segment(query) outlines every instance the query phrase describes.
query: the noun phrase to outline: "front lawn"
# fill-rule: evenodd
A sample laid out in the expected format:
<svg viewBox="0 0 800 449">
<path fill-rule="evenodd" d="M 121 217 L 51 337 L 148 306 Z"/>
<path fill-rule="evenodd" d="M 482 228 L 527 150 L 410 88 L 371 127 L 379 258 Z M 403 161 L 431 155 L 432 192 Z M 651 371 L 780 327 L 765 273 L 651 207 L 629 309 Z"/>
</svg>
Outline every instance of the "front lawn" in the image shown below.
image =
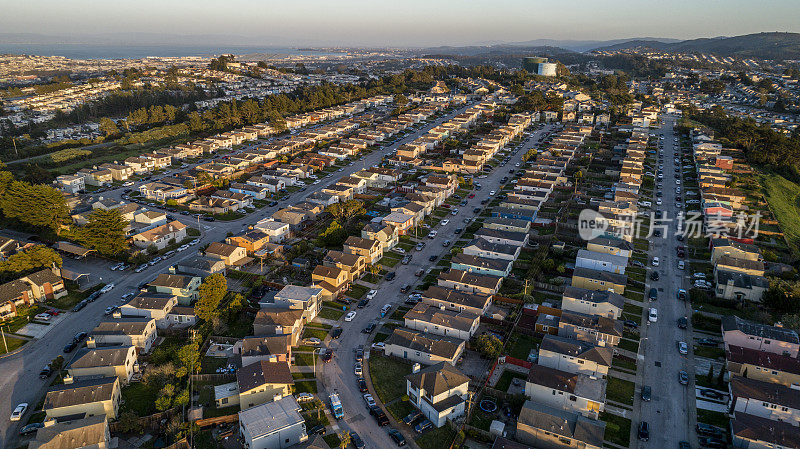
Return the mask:
<svg viewBox="0 0 800 449">
<path fill-rule="evenodd" d="M 16 338 L 5 334 L 4 344 L 0 345 L 0 355 L 5 354 L 8 352 L 11 352 L 24 345 L 27 341 L 27 340 Z"/>
<path fill-rule="evenodd" d="M 322 329 L 316 328 L 306 327 L 303 332 L 302 338 L 317 338 L 323 341 L 327 336 L 329 331 Z"/>
<path fill-rule="evenodd" d="M 295 361 L 295 366 L 311 366 L 315 363 L 314 359 L 317 355 L 313 353 L 295 353 L 293 354 Z"/>
<path fill-rule="evenodd" d="M 719 427 L 723 429 L 728 429 L 730 418 L 724 413 L 701 409 L 697 408 L 697 421 L 713 425 Z"/>
<path fill-rule="evenodd" d="M 348 292 L 349 296 L 350 296 L 356 299 L 362 299 L 368 292 L 370 289 L 366 287 L 359 284 L 351 284 L 350 289 Z"/>
<path fill-rule="evenodd" d="M 332 320 L 337 321 L 344 315 L 344 311 L 336 309 L 329 307 L 322 307 L 318 315 L 320 318 Z"/>
<path fill-rule="evenodd" d="M 369 361 L 369 372 L 371 380 L 379 399 L 385 404 L 404 395 L 406 391 L 406 384 L 403 376 L 411 373 L 411 365 L 373 352 L 370 356 Z"/>
<path fill-rule="evenodd" d="M 607 379 L 607 384 L 606 395 L 607 399 L 620 403 L 631 405 L 633 405 L 633 400 L 635 392 L 635 384 L 629 381 L 609 376 Z"/>
<path fill-rule="evenodd" d="M 624 447 L 629 447 L 630 441 L 631 420 L 627 418 L 622 417 L 605 412 L 599 414 L 599 419 L 606 422 L 604 440 Z"/>
</svg>

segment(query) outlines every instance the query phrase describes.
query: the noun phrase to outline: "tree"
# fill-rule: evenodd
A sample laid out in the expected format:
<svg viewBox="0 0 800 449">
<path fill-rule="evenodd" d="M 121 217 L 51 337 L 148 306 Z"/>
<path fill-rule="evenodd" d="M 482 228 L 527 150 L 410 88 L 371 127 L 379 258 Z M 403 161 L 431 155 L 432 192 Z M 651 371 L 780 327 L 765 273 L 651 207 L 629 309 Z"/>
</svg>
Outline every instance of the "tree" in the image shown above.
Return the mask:
<svg viewBox="0 0 800 449">
<path fill-rule="evenodd" d="M 781 321 L 784 327 L 800 332 L 800 314 L 787 314 L 782 316 Z"/>
<path fill-rule="evenodd" d="M 90 248 L 96 250 L 100 253 L 109 256 L 117 256 L 128 250 L 128 245 L 125 233 L 125 228 L 128 224 L 122 217 L 121 213 L 116 209 L 102 210 L 104 209 L 97 209 L 90 214 L 88 223 L 80 230 L 75 232 L 79 235 L 80 241 Z"/>
<path fill-rule="evenodd" d="M 0 202 L 0 208 L 5 216 L 36 228 L 49 229 L 57 233 L 60 229 L 70 218 L 63 194 L 56 189 L 45 185 L 33 185 L 20 181 L 12 181 L 6 188 Z"/>
<path fill-rule="evenodd" d="M 119 129 L 114 121 L 104 116 L 99 123 L 100 131 L 107 137 L 119 134 Z"/>
<path fill-rule="evenodd" d="M 181 346 L 177 353 L 177 359 L 181 366 L 176 371 L 176 377 L 183 377 L 188 374 L 191 374 L 199 370 L 200 366 L 201 357 L 199 344 L 196 340 Z"/>
<path fill-rule="evenodd" d="M 481 334 L 476 340 L 476 347 L 479 353 L 484 357 L 489 359 L 493 359 L 500 355 L 503 346 L 501 341 L 496 336 L 489 334 Z"/>
<path fill-rule="evenodd" d="M 205 278 L 198 289 L 198 300 L 195 307 L 195 311 L 198 317 L 208 322 L 219 315 L 218 306 L 225 295 L 227 291 L 227 282 L 224 276 L 218 272 Z"/>
<path fill-rule="evenodd" d="M 344 225 L 350 221 L 354 217 L 365 213 L 364 205 L 363 202 L 356 200 L 349 200 L 343 203 L 335 203 L 327 207 L 326 211 L 332 215 Z"/>
<path fill-rule="evenodd" d="M 125 411 L 118 416 L 117 424 L 121 432 L 126 433 L 141 433 L 142 429 L 138 416 L 132 411 Z"/>
<path fill-rule="evenodd" d="M 60 268 L 63 262 L 61 257 L 57 252 L 50 248 L 41 245 L 37 245 L 33 247 L 9 256 L 6 260 L 0 262 L 0 273 L 7 273 L 12 277 L 17 277 L 24 273 L 29 273 L 44 268 L 56 266 Z"/>
<path fill-rule="evenodd" d="M 338 433 L 339 441 L 340 439 L 339 448 L 342 449 L 347 449 L 351 442 L 351 438 L 350 433 L 346 431 L 343 431 Z"/>
</svg>

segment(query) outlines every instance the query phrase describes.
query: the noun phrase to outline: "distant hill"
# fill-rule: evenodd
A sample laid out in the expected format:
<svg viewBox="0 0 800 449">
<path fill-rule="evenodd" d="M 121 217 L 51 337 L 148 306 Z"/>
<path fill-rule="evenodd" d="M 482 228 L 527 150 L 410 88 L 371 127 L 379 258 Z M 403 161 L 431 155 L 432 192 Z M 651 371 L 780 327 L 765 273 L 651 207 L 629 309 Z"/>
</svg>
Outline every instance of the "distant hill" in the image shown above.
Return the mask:
<svg viewBox="0 0 800 449">
<path fill-rule="evenodd" d="M 649 48 L 663 51 L 689 53 L 708 53 L 720 56 L 732 56 L 744 58 L 767 59 L 800 59 L 800 33 L 774 32 L 761 33 L 729 37 L 703 38 L 670 43 L 648 40 L 633 40 L 595 49 L 609 51 L 638 48 Z"/>
</svg>

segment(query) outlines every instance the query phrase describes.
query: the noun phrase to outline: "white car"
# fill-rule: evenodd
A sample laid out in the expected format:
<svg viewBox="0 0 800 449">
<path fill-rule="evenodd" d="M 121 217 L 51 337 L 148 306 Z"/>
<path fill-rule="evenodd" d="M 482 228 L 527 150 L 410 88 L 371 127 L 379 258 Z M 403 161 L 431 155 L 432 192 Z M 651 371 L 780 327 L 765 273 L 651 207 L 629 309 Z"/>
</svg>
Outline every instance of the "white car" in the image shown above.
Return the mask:
<svg viewBox="0 0 800 449">
<path fill-rule="evenodd" d="M 364 394 L 363 397 L 368 407 L 371 407 L 376 405 L 376 403 L 372 395 L 368 393 L 366 394 Z"/>
<path fill-rule="evenodd" d="M 489 196 L 494 196 L 496 193 L 496 191 L 492 190 L 489 192 Z"/>
<path fill-rule="evenodd" d="M 458 214 L 459 210 L 456 208 L 455 208 L 451 210 L 451 215 L 455 215 L 454 216 Z"/>
<path fill-rule="evenodd" d="M 47 313 L 42 313 L 35 315 L 34 319 L 40 321 L 48 321 L 51 319 L 51 315 Z"/>
<path fill-rule="evenodd" d="M 109 315 L 114 312 L 117 308 L 116 306 L 110 306 L 106 308 L 104 312 L 104 315 Z"/>
<path fill-rule="evenodd" d="M 658 267 L 660 262 L 658 257 L 654 257 L 652 261 L 652 266 L 657 267 Z"/>
<path fill-rule="evenodd" d="M 448 219 L 445 219 L 440 222 L 440 225 L 445 226 L 450 223 Z"/>
<path fill-rule="evenodd" d="M 656 203 L 658 205 L 662 205 L 662 202 L 661 198 L 657 198 Z"/>
<path fill-rule="evenodd" d="M 648 317 L 648 321 L 651 322 L 657 322 L 658 314 L 658 313 L 656 308 L 650 308 L 649 310 Z"/>
<path fill-rule="evenodd" d="M 399 247 L 397 247 L 393 248 L 394 251 L 404 255 L 406 252 L 403 248 Z"/>
<path fill-rule="evenodd" d="M 686 342 L 682 341 L 678 341 L 677 344 L 678 349 L 680 354 L 685 355 L 689 354 L 688 353 L 688 346 Z"/>
<path fill-rule="evenodd" d="M 377 290 L 371 290 L 367 293 L 366 298 L 370 300 L 374 298 L 376 296 L 377 292 Z"/>
<path fill-rule="evenodd" d="M 306 338 L 302 340 L 303 344 L 311 346 L 317 346 L 321 344 L 322 342 L 319 338 L 313 337 L 309 337 L 311 338 Z"/>
<path fill-rule="evenodd" d="M 363 374 L 363 368 L 361 363 L 360 362 L 356 362 L 354 368 L 354 374 L 357 376 L 361 377 Z"/>
<path fill-rule="evenodd" d="M 373 343 L 371 346 L 372 349 L 381 350 L 383 350 L 385 347 L 385 343 L 383 342 L 376 342 L 378 343 Z"/>
<path fill-rule="evenodd" d="M 178 248 L 177 249 L 178 252 L 180 252 L 184 251 L 189 248 L 189 247 L 188 243 L 187 245 L 183 245 Z"/>
<path fill-rule="evenodd" d="M 114 283 L 111 283 L 107 284 L 100 290 L 101 294 L 107 293 L 108 292 L 112 290 L 115 286 L 115 284 Z"/>
<path fill-rule="evenodd" d="M 145 270 L 148 266 L 148 264 L 146 263 L 141 265 L 134 270 L 137 273 L 139 273 Z"/>
<path fill-rule="evenodd" d="M 344 321 L 349 322 L 351 322 L 354 318 L 356 315 L 356 311 L 349 311 L 345 316 Z"/>
<path fill-rule="evenodd" d="M 685 262 L 683 260 L 679 260 L 677 264 L 677 268 L 680 270 L 683 270 L 685 266 Z"/>
<path fill-rule="evenodd" d="M 313 394 L 307 393 L 301 393 L 296 396 L 296 401 L 300 403 L 312 401 L 314 398 Z"/>
<path fill-rule="evenodd" d="M 680 179 L 676 179 L 675 182 L 676 185 L 680 185 L 681 183 Z"/>
<path fill-rule="evenodd" d="M 28 407 L 28 403 L 20 403 L 12 412 L 10 419 L 12 421 L 20 421 L 22 417 L 26 411 Z"/>
</svg>

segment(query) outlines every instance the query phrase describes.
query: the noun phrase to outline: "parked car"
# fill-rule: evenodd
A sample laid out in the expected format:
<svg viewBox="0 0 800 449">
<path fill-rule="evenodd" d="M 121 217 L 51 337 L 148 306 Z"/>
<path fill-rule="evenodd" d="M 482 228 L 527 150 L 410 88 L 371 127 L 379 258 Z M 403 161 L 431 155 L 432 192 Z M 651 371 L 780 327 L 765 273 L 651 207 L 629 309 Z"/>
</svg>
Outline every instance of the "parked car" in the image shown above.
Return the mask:
<svg viewBox="0 0 800 449">
<path fill-rule="evenodd" d="M 696 341 L 699 345 L 711 347 L 716 347 L 719 345 L 719 341 L 714 339 L 708 338 L 701 338 Z"/>
<path fill-rule="evenodd" d="M 641 395 L 641 399 L 644 401 L 650 401 L 652 392 L 650 386 L 644 385 L 643 387 L 642 385 Z"/>
<path fill-rule="evenodd" d="M 388 433 L 389 435 L 392 439 L 397 445 L 398 446 L 402 446 L 406 445 L 406 441 L 404 437 L 398 430 L 394 429 L 390 429 Z"/>
<path fill-rule="evenodd" d="M 414 427 L 414 430 L 418 433 L 423 433 L 427 430 L 433 427 L 433 424 L 427 418 L 419 423 Z"/>
<path fill-rule="evenodd" d="M 687 317 L 682 317 L 677 320 L 677 324 L 680 329 L 686 329 L 688 325 L 688 321 Z"/>
<path fill-rule="evenodd" d="M 351 322 L 354 318 L 356 316 L 356 312 L 355 311 L 351 311 L 347 313 L 344 318 L 344 321 L 349 322 Z"/>
<path fill-rule="evenodd" d="M 659 277 L 659 273 L 657 271 L 653 271 L 650 276 L 650 279 L 654 281 L 658 281 L 660 276 Z"/>
<path fill-rule="evenodd" d="M 339 327 L 335 327 L 331 330 L 330 335 L 332 339 L 338 339 L 341 335 L 343 330 Z"/>
<path fill-rule="evenodd" d="M 369 323 L 362 331 L 362 333 L 369 334 L 376 328 L 376 324 L 374 323 Z"/>
<path fill-rule="evenodd" d="M 40 371 L 39 375 L 40 379 L 45 379 L 49 377 L 52 373 L 52 370 L 49 365 L 47 366 L 46 366 Z"/>
<path fill-rule="evenodd" d="M 396 277 L 396 273 L 394 272 L 388 272 L 385 276 L 385 280 L 390 281 L 391 281 Z"/>
<path fill-rule="evenodd" d="M 63 347 L 63 352 L 65 353 L 69 353 L 73 351 L 77 346 L 78 345 L 77 342 L 73 341 L 72 341 L 68 343 Z"/>
<path fill-rule="evenodd" d="M 658 313 L 656 308 L 650 308 L 649 310 L 648 317 L 648 321 L 651 322 L 657 322 L 658 314 Z"/>
<path fill-rule="evenodd" d="M 725 431 L 718 427 L 711 425 L 703 423 L 697 423 L 696 427 L 696 431 L 698 435 L 705 436 L 715 436 L 719 437 L 725 435 Z"/>
<path fill-rule="evenodd" d="M 11 421 L 20 421 L 22 417 L 28 408 L 28 403 L 20 403 L 20 404 L 16 406 L 14 410 L 12 412 L 10 418 Z"/>
<path fill-rule="evenodd" d="M 34 422 L 36 423 L 31 423 L 24 426 L 20 429 L 19 434 L 22 435 L 28 435 L 34 433 L 39 429 L 44 427 L 44 423 L 38 422 Z"/>
<path fill-rule="evenodd" d="M 415 409 L 410 413 L 403 418 L 402 420 L 404 424 L 409 425 L 409 426 L 414 424 L 417 420 L 423 417 L 423 415 L 421 411 Z"/>
<path fill-rule="evenodd" d="M 678 341 L 676 344 L 680 354 L 685 355 L 689 354 L 688 353 L 688 346 L 686 342 L 682 341 Z"/>
<path fill-rule="evenodd" d="M 649 426 L 647 422 L 645 421 L 641 421 L 638 427 L 637 434 L 639 440 L 644 441 L 649 441 Z"/>
<path fill-rule="evenodd" d="M 326 349 L 321 355 L 321 359 L 323 363 L 327 363 L 331 361 L 333 357 L 333 351 L 329 349 Z"/>
<path fill-rule="evenodd" d="M 388 418 L 381 408 L 376 405 L 372 405 L 374 406 L 369 407 L 370 413 L 375 419 L 379 426 L 385 426 L 389 424 Z"/>
<path fill-rule="evenodd" d="M 358 383 L 359 391 L 363 393 L 367 392 L 368 391 L 367 384 L 364 378 L 359 378 L 357 382 Z"/>
<path fill-rule="evenodd" d="M 712 449 L 724 449 L 728 447 L 727 441 L 721 438 L 715 437 L 699 437 L 698 441 L 701 446 Z"/>
<path fill-rule="evenodd" d="M 688 373 L 684 370 L 680 370 L 679 373 L 679 383 L 682 385 L 688 385 L 689 378 Z"/>
<path fill-rule="evenodd" d="M 726 397 L 725 396 L 724 394 L 718 391 L 713 389 L 705 388 L 706 389 L 701 389 L 699 390 L 699 394 L 704 397 L 710 398 L 716 400 L 722 400 Z"/>
<path fill-rule="evenodd" d="M 356 432 L 350 431 L 350 436 L 351 442 L 353 445 L 355 449 L 363 449 L 365 448 L 365 444 L 358 434 Z"/>
<path fill-rule="evenodd" d="M 656 288 L 652 288 L 649 290 L 648 297 L 650 301 L 654 301 L 657 300 L 658 294 L 657 290 Z"/>
<path fill-rule="evenodd" d="M 303 403 L 304 402 L 308 402 L 314 400 L 314 396 L 312 394 L 308 393 L 300 393 L 296 395 L 296 398 L 297 402 Z"/>
</svg>

